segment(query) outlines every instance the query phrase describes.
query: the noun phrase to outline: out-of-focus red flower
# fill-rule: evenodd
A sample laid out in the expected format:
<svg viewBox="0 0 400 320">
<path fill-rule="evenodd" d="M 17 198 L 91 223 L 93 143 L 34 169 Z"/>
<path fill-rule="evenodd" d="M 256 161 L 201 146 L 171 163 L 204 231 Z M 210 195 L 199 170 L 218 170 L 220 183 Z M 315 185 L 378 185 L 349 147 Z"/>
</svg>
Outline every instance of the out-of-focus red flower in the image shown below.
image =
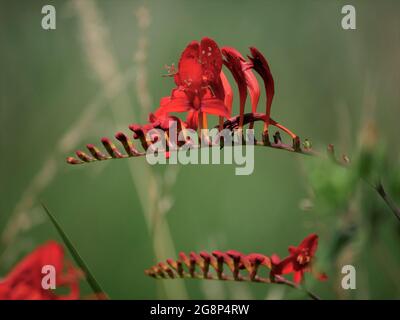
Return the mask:
<svg viewBox="0 0 400 320">
<path fill-rule="evenodd" d="M 196 129 L 199 124 L 199 113 L 208 113 L 228 118 L 229 116 L 229 111 L 224 102 L 226 84 L 221 81 L 222 57 L 221 53 L 215 41 L 209 38 L 203 38 L 200 43 L 196 41 L 192 42 L 186 47 L 181 56 L 178 67 L 178 72 L 174 75 L 174 79 L 177 86 L 172 92 L 170 97 L 161 98 L 160 107 L 155 113 L 157 117 L 174 112 L 188 112 L 188 117 L 187 121 L 190 128 Z"/>
<path fill-rule="evenodd" d="M 0 280 L 0 300 L 74 300 L 80 298 L 79 279 L 82 275 L 81 271 L 75 268 L 68 262 L 64 260 L 64 251 L 61 245 L 54 241 L 50 241 L 37 248 L 14 267 L 14 268 L 4 279 Z M 42 279 L 46 275 L 42 273 L 42 268 L 46 265 L 54 266 L 56 278 L 56 287 L 68 287 L 70 292 L 64 295 L 59 295 L 50 289 L 44 289 L 42 286 Z"/>
<path fill-rule="evenodd" d="M 309 272 L 312 271 L 312 263 L 317 249 L 318 243 L 318 236 L 315 234 L 311 234 L 302 241 L 298 247 L 289 246 L 288 250 L 290 255 L 282 260 L 275 254 L 271 256 L 271 261 L 272 267 L 270 275 L 273 281 L 275 277 L 277 275 L 293 274 L 293 281 L 297 284 L 301 282 L 303 278 L 305 272 Z M 324 280 L 328 278 L 325 274 L 321 274 L 316 277 L 320 280 Z"/>
</svg>

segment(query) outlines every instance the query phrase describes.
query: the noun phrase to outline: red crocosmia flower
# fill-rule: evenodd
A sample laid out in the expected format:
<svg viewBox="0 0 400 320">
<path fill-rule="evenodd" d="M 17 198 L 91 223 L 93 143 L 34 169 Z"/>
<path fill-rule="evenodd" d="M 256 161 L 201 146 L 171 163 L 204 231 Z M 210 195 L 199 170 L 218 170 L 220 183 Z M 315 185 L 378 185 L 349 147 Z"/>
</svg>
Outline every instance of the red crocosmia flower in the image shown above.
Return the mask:
<svg viewBox="0 0 400 320">
<path fill-rule="evenodd" d="M 167 67 L 168 72 L 167 76 L 173 76 L 176 86 L 172 91 L 170 95 L 161 99 L 159 107 L 149 118 L 149 122 L 143 125 L 133 124 L 128 127 L 134 132 L 133 139 L 139 140 L 145 151 L 158 141 L 159 133 L 148 135 L 149 131 L 153 129 L 159 129 L 163 130 L 168 143 L 165 152 L 172 151 L 175 146 L 183 146 L 183 142 L 176 142 L 175 136 L 171 133 L 169 122 L 173 117 L 173 113 L 187 113 L 186 119 L 175 117 L 178 123 L 177 134 L 183 133 L 185 138 L 190 138 L 187 129 L 207 129 L 207 114 L 219 116 L 219 129 L 242 130 L 245 124 L 249 124 L 249 129 L 253 128 L 256 121 L 264 121 L 263 141 L 264 145 L 287 148 L 283 143 L 278 130 L 274 137 L 272 146 L 268 134 L 269 124 L 287 133 L 293 140 L 292 151 L 301 151 L 300 138 L 293 132 L 278 122 L 271 118 L 270 112 L 274 94 L 274 81 L 266 58 L 254 47 L 250 48 L 251 55 L 246 59 L 235 49 L 231 47 L 223 47 L 221 51 L 216 42 L 209 38 L 203 38 L 200 42 L 196 41 L 190 42 L 181 54 L 177 70 L 174 65 Z M 144 156 L 146 152 L 140 152 L 123 132 L 119 132 L 114 136 L 122 144 L 126 154 L 120 152 L 108 137 L 101 140 L 108 154 L 104 154 L 92 144 L 87 145 L 90 155 L 78 150 L 76 154 L 78 158 L 68 157 L 67 162 L 71 164 L 80 164 L 117 158 Z M 239 116 L 232 117 L 233 91 L 228 79 L 222 70 L 224 64 L 232 74 L 239 89 Z M 260 75 L 263 80 L 266 93 L 266 114 L 257 113 L 257 107 L 260 97 L 260 88 L 254 70 Z M 252 112 L 245 114 L 244 113 L 248 93 L 250 97 Z M 199 139 L 208 143 L 211 141 L 206 130 Z M 158 153 L 158 143 L 155 147 Z"/>
<path fill-rule="evenodd" d="M 293 279 L 296 284 L 300 283 L 302 280 L 305 272 L 312 271 L 312 261 L 315 255 L 317 249 L 318 243 L 318 236 L 315 234 L 311 234 L 302 241 L 298 247 L 290 246 L 288 250 L 289 250 L 290 255 L 282 260 L 276 255 L 271 255 L 271 263 L 272 267 L 270 275 L 272 280 L 274 280 L 276 275 L 282 275 L 289 274 L 293 273 Z M 320 280 L 325 280 L 327 277 L 323 274 L 316 277 Z"/>
<path fill-rule="evenodd" d="M 173 90 L 171 97 L 163 98 L 159 109 L 154 113 L 158 118 L 172 112 L 188 112 L 187 120 L 186 120 L 188 128 L 197 129 L 199 124 L 199 119 L 200 113 L 208 113 L 220 116 L 225 118 L 229 118 L 229 112 L 225 105 L 223 100 L 216 98 L 212 93 L 210 89 L 202 89 L 200 94 L 187 90 L 183 91 L 179 90 Z"/>
<path fill-rule="evenodd" d="M 225 94 L 223 81 L 221 80 L 222 56 L 217 44 L 211 38 L 203 38 L 200 43 L 196 41 L 191 42 L 182 53 L 178 67 L 178 71 L 174 76 L 174 78 L 177 88 L 173 90 L 171 96 L 163 98 L 161 100 L 159 109 L 155 113 L 156 116 L 160 116 L 174 112 L 189 112 L 187 121 L 190 128 L 196 129 L 199 122 L 199 115 L 202 113 L 208 113 L 228 118 L 230 113 L 224 103 Z"/>
<path fill-rule="evenodd" d="M 0 280 L 0 300 L 70 300 L 79 299 L 80 292 L 79 287 L 79 279 L 83 274 L 71 264 L 64 261 L 64 252 L 62 246 L 53 241 L 50 241 L 39 247 L 27 256 L 20 262 L 14 268 L 4 279 Z M 42 286 L 42 281 L 45 274 L 42 274 L 42 268 L 46 265 L 54 266 L 56 278 L 56 287 L 67 287 L 70 289 L 68 294 L 62 295 L 58 295 L 50 289 L 44 289 Z"/>
<path fill-rule="evenodd" d="M 222 53 L 225 58 L 224 63 L 227 67 L 232 73 L 235 80 L 238 86 L 239 91 L 240 107 L 240 129 L 243 125 L 243 119 L 244 109 L 246 101 L 247 95 L 247 88 L 249 91 L 252 107 L 252 111 L 254 114 L 257 110 L 257 106 L 259 101 L 260 93 L 258 82 L 256 78 L 251 69 L 252 63 L 246 61 L 244 57 L 235 49 L 231 47 L 222 47 Z"/>
</svg>

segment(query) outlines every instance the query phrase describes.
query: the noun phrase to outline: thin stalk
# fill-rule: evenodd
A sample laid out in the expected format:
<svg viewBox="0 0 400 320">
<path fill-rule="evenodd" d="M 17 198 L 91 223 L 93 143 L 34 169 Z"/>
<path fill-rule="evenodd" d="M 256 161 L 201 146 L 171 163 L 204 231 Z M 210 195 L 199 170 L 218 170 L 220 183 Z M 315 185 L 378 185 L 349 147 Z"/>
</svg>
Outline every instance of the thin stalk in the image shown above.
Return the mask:
<svg viewBox="0 0 400 320">
<path fill-rule="evenodd" d="M 236 279 L 232 276 L 224 274 L 222 279 L 215 275 L 210 274 L 205 278 L 203 274 L 202 274 L 196 272 L 191 275 L 188 273 L 183 274 L 180 278 L 187 279 L 204 280 L 223 281 L 246 282 L 260 283 L 267 284 L 285 285 L 294 289 L 297 289 L 302 291 L 312 299 L 315 300 L 321 300 L 320 297 L 303 286 L 300 286 L 291 281 L 284 278 L 280 276 L 275 276 L 275 281 L 272 281 L 268 278 L 261 277 L 257 276 L 253 281 L 248 277 L 240 276 L 240 278 Z M 159 280 L 171 280 L 176 278 L 164 277 L 166 278 L 156 278 Z"/>
<path fill-rule="evenodd" d="M 207 114 L 204 112 L 200 112 L 199 117 L 199 123 L 200 123 L 199 127 L 200 131 L 200 135 L 199 135 L 201 139 L 202 140 L 206 142 L 208 141 L 208 125 Z"/>
<path fill-rule="evenodd" d="M 400 221 L 400 209 L 396 204 L 389 196 L 384 188 L 383 184 L 380 182 L 378 182 L 374 188 L 384 201 L 398 220 Z"/>
<path fill-rule="evenodd" d="M 109 299 L 107 295 L 100 285 L 79 253 L 75 247 L 72 243 L 70 239 L 60 225 L 57 220 L 50 212 L 48 208 L 42 203 L 42 207 L 58 232 L 66 246 L 70 252 L 76 263 L 81 269 L 84 273 L 88 283 L 92 289 L 95 296 L 100 300 Z"/>
</svg>

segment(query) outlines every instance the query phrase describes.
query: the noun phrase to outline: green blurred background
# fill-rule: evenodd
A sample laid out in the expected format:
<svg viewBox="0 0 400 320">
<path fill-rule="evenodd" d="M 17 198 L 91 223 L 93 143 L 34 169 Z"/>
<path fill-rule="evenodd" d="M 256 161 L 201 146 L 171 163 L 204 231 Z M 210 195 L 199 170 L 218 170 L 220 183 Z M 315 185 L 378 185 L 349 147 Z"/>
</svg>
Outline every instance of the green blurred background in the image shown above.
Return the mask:
<svg viewBox="0 0 400 320">
<path fill-rule="evenodd" d="M 320 234 L 319 267 L 329 274 L 329 282 L 317 283 L 309 276 L 307 285 L 322 297 L 331 299 L 400 298 L 400 230 L 396 219 L 368 184 L 358 182 L 359 176 L 380 174 L 395 201 L 400 200 L 399 145 L 400 5 L 398 1 L 351 1 L 357 11 L 357 30 L 341 29 L 341 9 L 348 1 L 98 1 L 50 1 L 1 1 L 0 10 L 1 57 L 0 160 L 0 229 L 2 236 L 0 247 L 0 275 L 5 275 L 18 260 L 37 245 L 51 238 L 59 238 L 54 228 L 44 215 L 40 201 L 49 207 L 111 298 L 121 299 L 192 298 L 241 298 L 258 299 L 305 298 L 304 294 L 296 290 L 250 283 L 223 283 L 211 281 L 177 280 L 157 281 L 145 276 L 143 271 L 161 259 L 176 258 L 179 251 L 222 250 L 286 254 L 288 245 L 297 244 L 310 232 Z M 235 176 L 233 165 L 149 166 L 144 158 L 110 161 L 80 166 L 66 165 L 65 158 L 88 143 L 98 143 L 103 136 L 111 137 L 119 130 L 129 133 L 128 124 L 145 122 L 147 113 L 155 109 L 161 97 L 169 94 L 173 86 L 172 79 L 163 78 L 165 64 L 177 63 L 181 52 L 188 42 L 204 36 L 212 37 L 221 45 L 233 46 L 246 54 L 248 46 L 256 46 L 268 57 L 275 80 L 276 92 L 271 115 L 304 138 L 310 138 L 315 149 L 325 149 L 328 143 L 334 143 L 339 155 L 345 153 L 358 164 L 367 162 L 367 173 L 360 169 L 354 174 L 309 158 L 266 148 L 257 148 L 254 173 L 249 176 Z M 353 264 L 357 271 L 357 291 L 340 289 L 341 265 Z M 46 4 L 53 4 L 58 12 L 56 30 L 46 31 L 41 28 L 41 7 Z M 89 286 L 82 285 L 83 296 L 90 293 Z"/>
</svg>

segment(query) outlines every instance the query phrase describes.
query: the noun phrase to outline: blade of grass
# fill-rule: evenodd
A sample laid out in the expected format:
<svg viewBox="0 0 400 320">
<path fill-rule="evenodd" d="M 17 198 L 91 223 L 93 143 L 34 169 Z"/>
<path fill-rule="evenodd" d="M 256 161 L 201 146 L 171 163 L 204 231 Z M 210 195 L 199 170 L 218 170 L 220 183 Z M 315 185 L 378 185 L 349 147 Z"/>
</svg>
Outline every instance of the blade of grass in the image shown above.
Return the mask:
<svg viewBox="0 0 400 320">
<path fill-rule="evenodd" d="M 68 237 L 59 224 L 54 216 L 53 216 L 45 205 L 45 204 L 41 203 L 41 204 L 47 215 L 50 219 L 53 224 L 60 235 L 63 241 L 70 252 L 76 263 L 81 269 L 85 274 L 87 281 L 94 293 L 98 299 L 104 299 L 104 296 L 107 300 L 109 298 L 89 269 L 87 265 L 82 258 Z"/>
</svg>

